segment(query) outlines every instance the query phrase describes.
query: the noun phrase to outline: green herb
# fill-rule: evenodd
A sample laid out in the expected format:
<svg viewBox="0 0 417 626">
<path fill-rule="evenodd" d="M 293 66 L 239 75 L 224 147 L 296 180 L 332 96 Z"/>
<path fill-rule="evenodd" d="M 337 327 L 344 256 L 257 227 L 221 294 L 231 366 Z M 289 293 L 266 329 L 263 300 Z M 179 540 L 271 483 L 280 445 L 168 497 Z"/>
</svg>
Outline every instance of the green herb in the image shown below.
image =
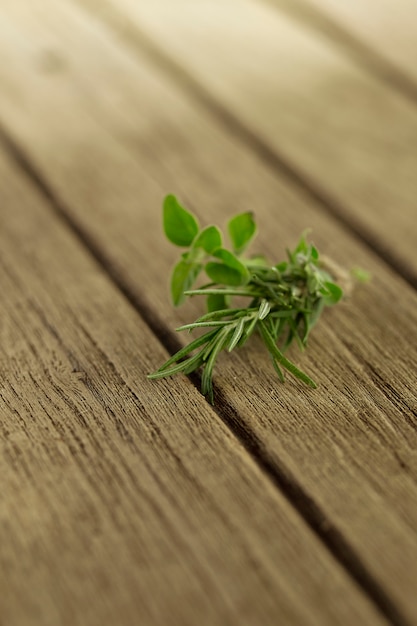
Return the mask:
<svg viewBox="0 0 417 626">
<path fill-rule="evenodd" d="M 213 404 L 212 374 L 216 359 L 222 350 L 230 351 L 245 344 L 253 333 L 258 332 L 266 347 L 279 378 L 283 382 L 285 369 L 311 387 L 316 388 L 316 383 L 283 354 L 293 341 L 302 349 L 307 345 L 308 336 L 326 306 L 334 305 L 341 299 L 343 292 L 323 263 L 316 248 L 302 235 L 295 249 L 287 252 L 288 259 L 273 266 L 262 256 L 245 257 L 241 256 L 257 232 L 252 213 L 247 212 L 234 216 L 228 223 L 228 233 L 232 246 L 231 250 L 224 247 L 222 233 L 216 226 L 200 227 L 196 217 L 181 206 L 174 196 L 170 195 L 165 198 L 163 209 L 163 221 L 165 234 L 172 243 L 186 249 L 172 271 L 171 292 L 174 305 L 180 305 L 186 296 L 202 296 L 206 298 L 208 312 L 194 322 L 180 327 L 178 331 L 206 330 L 205 334 L 197 338 L 176 353 L 149 378 L 156 379 L 180 373 L 188 374 L 202 367 L 201 390 Z M 196 279 L 203 270 L 210 280 L 208 284 L 193 289 Z M 235 297 L 247 297 L 247 306 L 232 306 Z"/>
</svg>

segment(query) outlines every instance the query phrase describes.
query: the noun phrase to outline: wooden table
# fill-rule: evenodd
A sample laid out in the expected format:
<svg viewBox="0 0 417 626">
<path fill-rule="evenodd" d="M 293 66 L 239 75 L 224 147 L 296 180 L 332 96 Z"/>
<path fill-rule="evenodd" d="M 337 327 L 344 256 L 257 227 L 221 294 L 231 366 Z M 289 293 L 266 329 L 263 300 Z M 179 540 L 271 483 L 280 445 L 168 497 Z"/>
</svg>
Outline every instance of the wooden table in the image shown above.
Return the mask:
<svg viewBox="0 0 417 626">
<path fill-rule="evenodd" d="M 417 7 L 414 0 L 379 0 L 220 0 L 2 0 L 0 27 L 0 368 L 0 626 L 328 626 L 417 625 L 417 403 L 416 398 L 417 258 Z M 184 340 L 173 329 L 202 312 L 198 301 L 174 310 L 169 300 L 168 277 L 178 251 L 163 239 L 160 206 L 165 193 L 173 192 L 206 223 L 221 223 L 238 211 L 254 210 L 260 231 L 255 247 L 278 262 L 307 226 L 319 248 L 345 267 L 360 266 L 371 272 L 373 281 L 357 288 L 351 300 L 326 313 L 304 354 L 290 353 L 300 366 L 319 381 L 315 392 L 291 378 L 280 384 L 258 341 L 220 358 L 215 377 L 216 406 L 209 406 L 194 382 L 183 376 L 155 382 L 145 378 Z"/>
</svg>

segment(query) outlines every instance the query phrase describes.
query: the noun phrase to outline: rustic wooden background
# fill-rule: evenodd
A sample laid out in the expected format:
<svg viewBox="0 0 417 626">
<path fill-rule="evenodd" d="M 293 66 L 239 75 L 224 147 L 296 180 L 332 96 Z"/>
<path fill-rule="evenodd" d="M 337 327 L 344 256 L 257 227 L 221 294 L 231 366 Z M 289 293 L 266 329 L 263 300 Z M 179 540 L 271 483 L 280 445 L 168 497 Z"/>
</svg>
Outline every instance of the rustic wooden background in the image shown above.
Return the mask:
<svg viewBox="0 0 417 626">
<path fill-rule="evenodd" d="M 417 624 L 417 307 L 417 5 L 415 0 L 220 0 L 1 0 L 0 35 L 0 626 L 332 626 Z M 307 353 L 292 355 L 321 385 L 313 392 L 291 379 L 281 385 L 258 343 L 220 359 L 215 378 L 217 405 L 210 406 L 186 377 L 154 382 L 145 379 L 180 343 L 174 328 L 198 313 L 197 301 L 174 311 L 169 301 L 168 276 L 177 253 L 161 236 L 161 199 L 172 191 L 206 223 L 222 223 L 236 211 L 253 210 L 261 230 L 255 246 L 277 260 L 307 226 L 319 248 L 344 266 L 359 265 L 373 273 L 372 283 L 357 288 L 352 299 L 329 313 L 313 334 Z"/>
</svg>

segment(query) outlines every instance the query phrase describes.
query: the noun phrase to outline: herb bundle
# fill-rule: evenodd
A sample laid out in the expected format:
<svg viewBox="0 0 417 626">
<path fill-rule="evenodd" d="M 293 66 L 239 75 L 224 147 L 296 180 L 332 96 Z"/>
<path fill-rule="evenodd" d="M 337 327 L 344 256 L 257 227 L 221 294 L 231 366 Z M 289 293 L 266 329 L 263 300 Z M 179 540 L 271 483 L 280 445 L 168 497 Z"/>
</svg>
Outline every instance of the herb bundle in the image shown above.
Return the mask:
<svg viewBox="0 0 417 626">
<path fill-rule="evenodd" d="M 287 250 L 287 259 L 273 266 L 262 256 L 244 257 L 243 253 L 255 235 L 257 229 L 251 212 L 235 215 L 227 224 L 232 250 L 224 248 L 222 232 L 214 224 L 200 229 L 197 218 L 181 206 L 174 196 L 170 195 L 165 198 L 163 209 L 163 224 L 166 237 L 175 245 L 186 248 L 172 273 L 171 292 L 173 303 L 177 306 L 183 302 L 186 296 L 205 296 L 208 312 L 194 322 L 180 327 L 178 331 L 206 329 L 205 333 L 180 350 L 155 372 L 149 375 L 152 380 L 180 373 L 189 374 L 202 367 L 201 391 L 213 403 L 212 375 L 216 359 L 221 351 L 242 347 L 254 332 L 259 333 L 266 347 L 279 379 L 283 382 L 285 369 L 311 387 L 316 388 L 315 382 L 286 357 L 284 351 L 295 341 L 302 350 L 307 344 L 309 333 L 317 322 L 324 307 L 333 305 L 341 299 L 343 291 L 321 261 L 318 251 L 303 234 L 294 250 Z M 211 282 L 193 289 L 196 279 L 203 270 Z M 247 306 L 237 306 L 233 304 L 236 297 L 247 298 Z"/>
</svg>

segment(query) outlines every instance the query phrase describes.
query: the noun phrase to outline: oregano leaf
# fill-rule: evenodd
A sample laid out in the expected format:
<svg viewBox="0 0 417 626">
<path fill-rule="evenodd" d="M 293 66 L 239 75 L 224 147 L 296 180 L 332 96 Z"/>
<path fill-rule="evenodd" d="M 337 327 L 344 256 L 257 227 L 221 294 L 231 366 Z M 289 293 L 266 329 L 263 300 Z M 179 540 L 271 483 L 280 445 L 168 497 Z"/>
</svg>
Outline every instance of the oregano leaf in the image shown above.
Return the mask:
<svg viewBox="0 0 417 626">
<path fill-rule="evenodd" d="M 203 266 L 197 263 L 192 263 L 182 258 L 174 267 L 171 278 L 171 294 L 172 300 L 175 306 L 179 306 L 183 302 L 185 297 L 184 292 L 190 289 Z"/>
<path fill-rule="evenodd" d="M 208 226 L 199 232 L 193 243 L 193 247 L 195 248 L 199 247 L 204 249 L 208 254 L 212 254 L 215 250 L 221 247 L 222 243 L 222 238 L 220 230 L 215 226 Z"/>
<path fill-rule="evenodd" d="M 252 239 L 256 233 L 256 226 L 252 212 L 246 212 L 234 216 L 228 223 L 228 231 L 232 243 L 235 254 L 241 254 Z"/>
<path fill-rule="evenodd" d="M 163 210 L 163 226 L 166 237 L 175 245 L 183 247 L 187 247 L 191 245 L 199 230 L 199 225 L 197 219 L 193 214 L 182 207 L 174 195 L 167 195 L 164 201 Z"/>
<path fill-rule="evenodd" d="M 248 269 L 237 257 L 237 256 L 228 250 L 223 248 L 219 248 L 213 252 L 213 256 L 220 259 L 225 265 L 239 273 L 241 277 L 241 281 L 243 281 L 238 284 L 245 284 L 249 280 L 250 274 Z"/>
<path fill-rule="evenodd" d="M 205 270 L 207 274 L 211 279 L 215 283 L 233 286 L 238 286 L 244 284 L 245 280 L 242 275 L 239 271 L 223 263 L 210 262 L 205 265 Z"/>
<path fill-rule="evenodd" d="M 227 305 L 226 296 L 223 294 L 209 294 L 207 297 L 207 312 L 213 312 L 226 309 Z"/>
</svg>

